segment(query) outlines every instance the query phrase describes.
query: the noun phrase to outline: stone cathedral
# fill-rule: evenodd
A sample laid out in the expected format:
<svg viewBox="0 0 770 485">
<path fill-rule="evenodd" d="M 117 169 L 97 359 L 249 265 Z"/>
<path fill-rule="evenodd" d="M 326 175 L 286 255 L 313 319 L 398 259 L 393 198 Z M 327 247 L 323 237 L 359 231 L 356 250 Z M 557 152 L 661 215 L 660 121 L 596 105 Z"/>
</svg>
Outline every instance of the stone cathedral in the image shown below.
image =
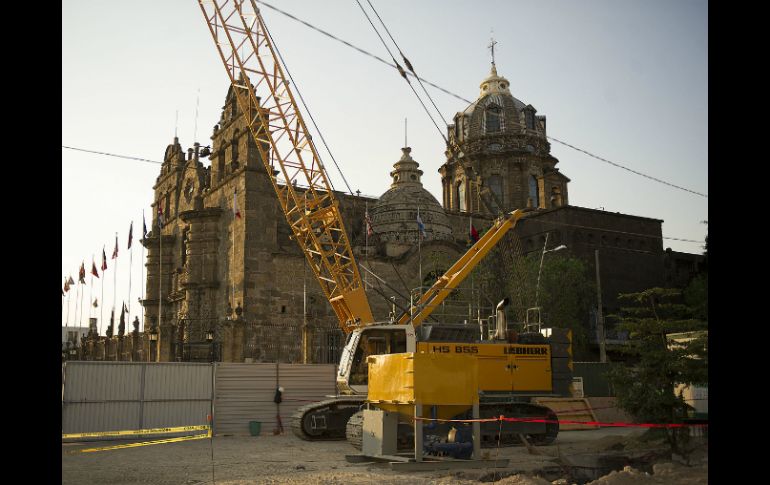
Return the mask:
<svg viewBox="0 0 770 485">
<path fill-rule="evenodd" d="M 134 332 L 131 343 L 110 342 L 118 337 L 90 339 L 82 357 L 91 360 L 115 360 L 336 363 L 345 338 L 300 249 L 293 240 L 256 145 L 244 121 L 231 86 L 211 138 L 210 148 L 195 145 L 185 151 L 176 137 L 167 148 L 154 188 L 152 229 L 142 242 L 148 251 L 144 333 Z M 694 268 L 691 261 L 672 270 L 672 251 L 663 251 L 661 220 L 570 206 L 568 194 L 569 178 L 560 172 L 546 137 L 546 117 L 512 95 L 509 80 L 499 75 L 493 62 L 490 73 L 480 82 L 478 99 L 465 110 L 457 113 L 448 129 L 447 161 L 437 170 L 442 182 L 441 202 L 422 187 L 423 172 L 410 147 L 394 148 L 394 164 L 390 176 L 390 188 L 377 198 L 337 193 L 345 222 L 376 319 L 385 320 L 397 307 L 404 308 L 412 291 L 428 285 L 468 249 L 470 220 L 479 231 L 489 226 L 494 217 L 518 208 L 534 209 L 514 230 L 526 252 L 541 251 L 547 241 L 549 247 L 566 244 L 571 254 L 593 265 L 594 249 L 602 249 L 602 289 L 604 305 L 614 309 L 616 294 L 668 284 Z M 447 311 L 442 317 L 455 322 L 469 321 L 474 315 Z M 428 234 L 418 243 L 417 208 Z M 367 206 L 374 234 L 368 238 L 364 221 Z"/>
</svg>

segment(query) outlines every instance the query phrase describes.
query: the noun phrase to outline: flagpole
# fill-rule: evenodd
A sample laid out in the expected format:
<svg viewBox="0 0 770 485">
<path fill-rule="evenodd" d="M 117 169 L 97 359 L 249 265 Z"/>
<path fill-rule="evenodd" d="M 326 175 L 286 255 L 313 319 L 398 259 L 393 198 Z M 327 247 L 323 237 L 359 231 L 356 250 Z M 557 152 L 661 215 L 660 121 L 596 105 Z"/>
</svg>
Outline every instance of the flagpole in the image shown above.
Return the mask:
<svg viewBox="0 0 770 485">
<path fill-rule="evenodd" d="M 102 304 L 100 313 L 99 326 L 100 332 L 104 317 L 103 313 L 104 309 L 104 270 L 105 272 L 104 266 L 106 261 L 105 256 L 105 248 L 103 245 L 103 255 L 102 270 L 101 293 Z"/>
<path fill-rule="evenodd" d="M 114 266 L 114 277 L 113 300 L 113 307 L 112 311 L 114 316 L 116 305 L 116 292 L 117 288 L 116 284 L 117 268 L 117 254 L 118 253 L 114 252 L 114 259 L 116 260 Z M 117 250 L 117 240 L 118 234 L 117 232 L 115 233 L 116 239 L 116 245 L 115 249 Z M 113 331 L 114 333 L 114 328 Z"/>
<path fill-rule="evenodd" d="M 230 270 L 232 293 L 232 308 L 235 309 L 236 308 L 235 301 L 235 278 L 234 271 L 235 265 L 234 261 L 235 255 L 235 228 L 237 209 L 237 187 L 234 192 L 233 215 L 233 222 L 231 232 L 232 241 L 231 260 L 231 266 Z M 306 206 L 304 210 L 307 210 Z"/>
<path fill-rule="evenodd" d="M 162 318 L 162 208 L 158 218 L 159 253 L 159 266 L 158 289 L 159 293 L 158 312 L 158 329 L 160 329 Z M 160 204 L 160 200 L 158 203 Z"/>
<path fill-rule="evenodd" d="M 65 328 L 68 328 L 69 315 L 70 311 L 70 296 L 71 296 L 68 289 L 67 294 L 67 314 L 65 322 Z"/>
<path fill-rule="evenodd" d="M 129 238 L 129 250 L 130 254 L 129 271 L 129 278 L 128 301 L 128 312 L 129 316 L 125 319 L 129 320 L 130 318 L 131 295 L 131 287 L 132 265 L 132 261 L 133 249 L 131 246 L 131 238 Z M 130 230 L 130 236 L 132 236 L 132 230 Z"/>
<path fill-rule="evenodd" d="M 365 259 L 366 265 L 368 268 L 368 243 L 369 229 L 368 200 L 365 203 L 365 222 L 364 226 L 365 236 Z M 364 275 L 365 291 L 367 287 L 367 280 L 368 282 L 367 274 Z"/>
<path fill-rule="evenodd" d="M 418 225 L 418 247 L 419 269 L 419 283 L 420 293 L 422 290 L 422 271 L 421 250 L 421 246 L 422 230 Z M 421 220 L 419 214 L 419 205 L 417 209 L 417 214 L 418 220 Z"/>
<path fill-rule="evenodd" d="M 75 326 L 78 322 L 78 304 L 80 289 L 80 283 L 78 283 L 77 287 L 77 291 L 75 305 L 75 313 L 74 317 L 73 326 Z"/>
<path fill-rule="evenodd" d="M 80 323 L 79 321 L 81 327 L 83 326 L 82 324 L 83 310 L 82 306 L 82 302 L 84 295 L 84 291 L 81 290 L 80 297 Z"/>
<path fill-rule="evenodd" d="M 92 298 L 93 286 L 93 273 L 92 271 L 90 280 L 89 299 L 89 320 L 92 314 L 93 302 Z M 92 253 L 92 268 L 96 267 L 95 266 L 95 257 Z"/>
<path fill-rule="evenodd" d="M 144 213 L 142 209 L 143 223 L 143 233 L 141 255 L 141 262 L 140 266 L 141 270 L 142 292 L 143 299 L 147 295 L 145 294 L 146 287 L 146 283 L 144 279 L 144 244 L 144 240 L 146 237 L 145 229 L 146 227 Z M 141 311 L 141 331 L 144 332 L 144 311 Z"/>
<path fill-rule="evenodd" d="M 470 275 L 471 277 L 471 293 L 469 301 L 469 310 L 468 323 L 470 324 L 472 321 L 473 310 L 472 307 L 474 300 L 474 281 L 473 270 Z M 469 218 L 469 235 L 471 242 L 471 246 L 475 243 L 474 238 L 472 234 L 472 212 Z"/>
</svg>

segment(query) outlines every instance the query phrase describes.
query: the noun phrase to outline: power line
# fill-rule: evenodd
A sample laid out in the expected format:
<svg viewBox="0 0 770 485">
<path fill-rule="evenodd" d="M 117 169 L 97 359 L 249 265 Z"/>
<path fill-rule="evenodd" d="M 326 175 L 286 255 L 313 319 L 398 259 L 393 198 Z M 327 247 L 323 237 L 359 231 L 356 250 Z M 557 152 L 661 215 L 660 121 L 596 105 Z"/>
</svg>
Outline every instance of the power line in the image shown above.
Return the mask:
<svg viewBox="0 0 770 485">
<path fill-rule="evenodd" d="M 357 46 L 315 26 L 291 14 L 260 0 L 255 1 L 292 19 L 320 33 L 380 62 L 400 71 L 397 63 L 392 64 L 381 58 Z M 591 157 L 638 175 L 674 188 L 707 198 L 708 195 L 685 188 L 662 180 L 624 166 L 562 141 L 546 135 L 546 138 L 583 153 Z M 441 91 L 465 102 L 472 105 L 474 102 L 452 92 L 412 73 L 406 72 L 406 76 L 412 76 Z"/>
<path fill-rule="evenodd" d="M 701 241 L 670 237 L 659 236 L 648 234 L 636 233 L 611 229 L 579 225 L 553 221 L 549 220 L 527 219 L 522 219 L 522 222 L 538 222 L 538 223 L 586 229 L 599 232 L 605 232 L 624 235 L 655 239 L 664 239 L 695 243 L 705 244 L 705 241 Z"/>
<path fill-rule="evenodd" d="M 162 164 L 162 162 L 137 157 L 120 155 L 104 152 L 97 151 L 78 148 L 67 146 L 62 145 L 62 148 L 79 151 L 109 156 L 139 161 L 156 164 Z"/>
<path fill-rule="evenodd" d="M 431 121 L 437 129 L 441 137 L 444 139 L 445 143 L 448 143 L 448 141 L 440 128 L 409 80 L 406 72 L 395 59 L 388 46 L 384 40 L 359 1 L 357 0 L 357 3 L 377 35 L 393 61 L 394 62 L 399 73 L 408 84 L 410 88 L 417 98 Z"/>
</svg>

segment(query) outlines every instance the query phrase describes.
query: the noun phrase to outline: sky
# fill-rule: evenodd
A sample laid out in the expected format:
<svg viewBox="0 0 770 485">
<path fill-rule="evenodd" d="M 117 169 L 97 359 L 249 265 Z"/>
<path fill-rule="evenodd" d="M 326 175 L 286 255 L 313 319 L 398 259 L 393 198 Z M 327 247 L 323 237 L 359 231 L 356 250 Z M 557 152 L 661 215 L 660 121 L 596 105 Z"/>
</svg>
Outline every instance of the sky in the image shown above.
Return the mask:
<svg viewBox="0 0 770 485">
<path fill-rule="evenodd" d="M 427 0 L 419 2 L 370 0 L 419 76 L 465 99 L 476 100 L 481 81 L 490 74 L 490 37 L 494 35 L 497 73 L 509 80 L 512 94 L 547 117 L 547 134 L 613 162 L 695 192 L 708 195 L 708 1 L 698 0 L 487 1 Z M 159 161 L 176 133 L 185 152 L 196 141 L 208 146 L 213 126 L 218 122 L 229 82 L 196 0 L 114 2 L 67 0 L 62 7 L 62 146 Z M 445 161 L 443 139 L 404 80 L 394 70 L 263 5 L 261 13 L 309 109 L 351 189 L 375 197 L 389 189 L 392 166 L 400 157 L 405 135 L 404 118 L 412 156 L 421 165 L 424 186 L 441 201 L 439 168 Z M 108 271 L 83 288 L 81 311 L 76 290 L 62 298 L 62 325 L 75 325 L 75 316 L 85 324 L 89 315 L 107 320 L 114 301 L 118 313 L 122 302 L 130 303 L 132 321 L 143 286 L 141 244 L 142 210 L 149 223 L 154 184 L 161 165 L 62 148 L 62 280 L 71 275 L 75 281 L 82 261 L 89 273 L 92 257 L 100 267 L 102 248 L 106 251 Z M 663 248 L 702 254 L 708 219 L 708 199 L 625 171 L 553 141 L 550 153 L 559 160 L 558 169 L 570 178 L 569 201 L 572 205 L 663 220 Z M 355 0 L 272 0 L 268 3 L 382 58 L 390 58 Z M 449 122 L 467 103 L 426 85 L 442 116 Z M 326 149 L 317 145 L 336 190 L 348 191 Z M 126 248 L 130 222 L 134 224 L 132 255 Z M 111 259 L 117 233 L 119 258 Z M 360 0 L 379 28 L 367 2 Z M 87 305 L 98 297 L 98 309 Z"/>
</svg>

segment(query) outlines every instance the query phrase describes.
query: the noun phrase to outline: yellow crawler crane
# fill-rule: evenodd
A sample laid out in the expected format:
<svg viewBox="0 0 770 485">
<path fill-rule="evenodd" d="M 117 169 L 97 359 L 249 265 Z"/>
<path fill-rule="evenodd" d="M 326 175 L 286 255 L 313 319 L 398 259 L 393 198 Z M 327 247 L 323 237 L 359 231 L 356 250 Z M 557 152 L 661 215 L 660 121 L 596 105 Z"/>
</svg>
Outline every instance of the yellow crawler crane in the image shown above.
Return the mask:
<svg viewBox="0 0 770 485">
<path fill-rule="evenodd" d="M 254 0 L 199 0 L 199 4 L 244 116 L 292 233 L 336 315 L 347 340 L 342 353 L 337 378 L 338 396 L 299 409 L 292 418 L 292 429 L 299 438 L 310 440 L 345 439 L 346 435 L 353 444 L 360 443 L 360 414 L 351 419 L 367 397 L 367 356 L 408 352 L 433 353 L 465 353 L 478 355 L 482 415 L 536 416 L 553 415 L 548 408 L 527 403 L 530 396 L 565 395 L 571 380 L 571 364 L 568 335 L 556 331 L 548 341 L 539 334 L 521 335 L 516 343 L 505 327 L 501 304 L 499 309 L 495 336 L 486 336 L 476 324 L 421 324 L 451 290 L 459 284 L 524 213 L 518 210 L 496 221 L 492 228 L 403 316 L 396 322 L 375 322 L 332 188 L 278 58 L 274 43 Z M 517 434 L 524 433 L 541 442 L 553 441 L 559 427 L 542 425 L 504 427 L 502 437 L 497 427 L 482 430 L 484 441 L 518 441 Z"/>
</svg>

